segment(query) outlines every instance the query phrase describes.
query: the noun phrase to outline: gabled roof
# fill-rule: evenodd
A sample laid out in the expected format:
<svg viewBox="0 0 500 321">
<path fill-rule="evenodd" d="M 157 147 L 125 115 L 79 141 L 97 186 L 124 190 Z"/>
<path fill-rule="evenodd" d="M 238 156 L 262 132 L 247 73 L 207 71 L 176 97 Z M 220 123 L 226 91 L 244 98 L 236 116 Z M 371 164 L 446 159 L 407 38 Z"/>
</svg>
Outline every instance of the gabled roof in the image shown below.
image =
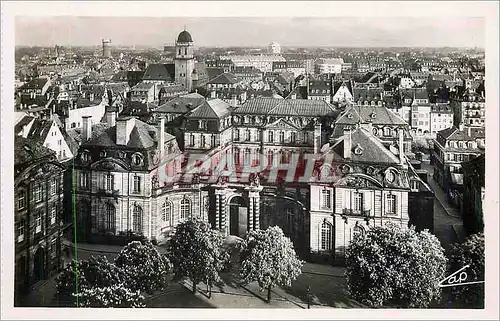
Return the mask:
<svg viewBox="0 0 500 321">
<path fill-rule="evenodd" d="M 259 98 L 258 98 L 246 101 L 244 104 L 234 111 L 235 114 L 248 114 L 271 115 L 282 116 L 295 115 L 309 117 L 317 117 L 330 115 L 331 117 L 336 113 L 332 105 L 324 101 L 320 100 L 292 99 Z"/>
<path fill-rule="evenodd" d="M 200 106 L 195 109 L 187 118 L 208 119 L 220 119 L 227 115 L 231 112 L 231 106 L 227 103 L 219 99 L 210 99 L 212 100 L 207 100 Z"/>
<path fill-rule="evenodd" d="M 14 164 L 16 165 L 35 160 L 47 157 L 55 156 L 55 152 L 48 148 L 44 146 L 39 140 L 28 139 L 17 135 L 13 138 L 15 139 L 14 148 Z"/>
<path fill-rule="evenodd" d="M 350 158 L 346 160 L 344 153 L 344 141 L 345 137 L 343 136 L 330 148 L 327 154 L 334 153 L 334 159 L 345 161 L 374 163 L 385 164 L 399 164 L 399 158 L 384 146 L 380 140 L 367 130 L 361 127 L 359 127 L 351 132 L 350 136 L 352 149 Z M 362 149 L 362 153 L 359 155 L 354 152 L 354 149 L 358 146 Z"/>
<path fill-rule="evenodd" d="M 32 122 L 35 118 L 35 117 L 25 115 L 15 124 L 14 129 L 14 134 L 16 135 L 20 133 L 23 129 L 26 126 Z"/>
<path fill-rule="evenodd" d="M 174 82 L 175 78 L 175 64 L 151 64 L 147 66 L 147 67 L 142 78 L 144 80 L 163 81 Z"/>
<path fill-rule="evenodd" d="M 485 138 L 485 129 L 481 127 L 477 127 L 465 128 L 461 130 L 455 126 L 450 128 L 445 129 L 438 132 L 438 135 L 442 136 L 446 140 L 455 140 L 470 141 L 475 140 L 479 138 Z"/>
<path fill-rule="evenodd" d="M 188 112 L 199 106 L 205 102 L 205 98 L 201 95 L 196 93 L 184 95 L 172 99 L 156 108 L 155 112 L 168 113 L 178 113 L 183 114 Z"/>
<path fill-rule="evenodd" d="M 36 78 L 28 82 L 19 88 L 19 90 L 30 89 L 42 89 L 48 81 L 48 79 L 46 78 Z"/>
<path fill-rule="evenodd" d="M 298 130 L 300 130 L 300 128 L 299 128 L 295 125 L 282 118 L 279 118 L 279 119 L 273 122 L 266 125 L 265 128 L 274 128 Z"/>
<path fill-rule="evenodd" d="M 235 84 L 239 82 L 237 78 L 231 73 L 224 73 L 217 76 L 208 82 L 210 84 Z"/>
<path fill-rule="evenodd" d="M 336 121 L 335 124 L 349 124 L 353 125 L 359 122 L 364 123 L 370 122 L 375 125 L 408 125 L 398 114 L 393 112 L 387 108 L 382 106 L 350 106 L 342 113 Z"/>
<path fill-rule="evenodd" d="M 126 147 L 137 149 L 148 149 L 154 146 L 158 141 L 157 134 L 157 128 L 139 120 L 135 119 L 134 127 L 131 131 L 129 141 Z M 107 125 L 101 123 L 92 126 L 92 139 L 91 139 L 82 145 L 88 145 L 110 147 L 116 146 L 116 126 L 112 127 L 107 127 Z M 165 142 L 176 138 L 175 137 L 165 132 Z"/>
</svg>

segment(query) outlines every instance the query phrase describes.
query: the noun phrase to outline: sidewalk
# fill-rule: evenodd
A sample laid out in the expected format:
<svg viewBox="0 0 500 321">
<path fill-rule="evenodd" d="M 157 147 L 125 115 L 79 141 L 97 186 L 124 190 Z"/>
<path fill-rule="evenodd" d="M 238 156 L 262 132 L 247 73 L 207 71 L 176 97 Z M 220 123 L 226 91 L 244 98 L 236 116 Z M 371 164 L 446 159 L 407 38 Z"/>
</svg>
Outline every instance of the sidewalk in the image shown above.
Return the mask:
<svg viewBox="0 0 500 321">
<path fill-rule="evenodd" d="M 428 181 L 428 183 L 434 192 L 436 198 L 440 204 L 441 204 L 445 211 L 449 216 L 462 219 L 461 214 L 460 216 L 459 210 L 453 207 L 446 201 L 446 197 L 444 192 L 435 181 L 431 176 Z"/>
</svg>

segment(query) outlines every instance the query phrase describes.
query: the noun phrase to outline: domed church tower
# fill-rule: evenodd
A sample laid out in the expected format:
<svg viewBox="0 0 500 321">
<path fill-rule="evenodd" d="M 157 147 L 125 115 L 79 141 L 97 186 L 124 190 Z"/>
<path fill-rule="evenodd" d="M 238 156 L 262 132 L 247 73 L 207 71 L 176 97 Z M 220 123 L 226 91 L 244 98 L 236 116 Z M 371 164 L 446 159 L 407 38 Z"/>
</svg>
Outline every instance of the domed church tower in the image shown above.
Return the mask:
<svg viewBox="0 0 500 321">
<path fill-rule="evenodd" d="M 182 85 L 186 87 L 188 91 L 192 91 L 192 81 L 193 83 L 192 74 L 195 66 L 194 53 L 194 43 L 190 34 L 190 33 L 185 30 L 179 34 L 176 44 L 175 61 L 175 82 Z"/>
</svg>

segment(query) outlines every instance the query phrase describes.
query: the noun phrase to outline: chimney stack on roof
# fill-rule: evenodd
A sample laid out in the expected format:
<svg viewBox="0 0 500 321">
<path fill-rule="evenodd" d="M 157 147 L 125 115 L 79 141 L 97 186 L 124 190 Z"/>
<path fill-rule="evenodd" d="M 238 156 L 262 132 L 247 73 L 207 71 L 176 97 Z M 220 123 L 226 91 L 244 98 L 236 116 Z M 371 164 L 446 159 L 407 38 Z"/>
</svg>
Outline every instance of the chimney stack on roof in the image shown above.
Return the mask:
<svg viewBox="0 0 500 321">
<path fill-rule="evenodd" d="M 114 127 L 116 124 L 116 109 L 113 107 L 108 107 L 106 110 L 106 122 L 109 128 L 110 127 Z"/>
<path fill-rule="evenodd" d="M 133 117 L 122 117 L 124 118 L 120 118 L 116 119 L 116 144 L 119 145 L 127 145 L 130 139 L 130 136 L 131 132 L 135 126 L 135 118 Z"/>
<path fill-rule="evenodd" d="M 321 146 L 322 131 L 321 127 L 321 123 L 319 120 L 315 119 L 314 130 L 314 138 L 313 136 L 314 142 L 314 152 L 315 154 L 319 154 Z"/>
<path fill-rule="evenodd" d="M 343 157 L 346 159 L 350 159 L 351 157 L 352 141 L 351 134 L 351 130 L 349 127 L 345 127 L 347 128 L 344 128 L 344 143 L 343 141 L 344 147 L 344 153 Z"/>
<path fill-rule="evenodd" d="M 92 121 L 91 116 L 82 116 L 82 124 L 83 122 L 82 135 L 83 141 L 87 141 L 87 140 L 91 139 L 92 135 Z"/>
<path fill-rule="evenodd" d="M 165 157 L 165 119 L 163 116 L 160 120 L 159 137 L 159 141 L 158 139 L 159 144 L 160 160 L 162 162 Z"/>
<path fill-rule="evenodd" d="M 405 164 L 404 153 L 404 131 L 402 128 L 398 130 L 399 146 L 399 153 L 400 165 L 404 165 Z"/>
</svg>

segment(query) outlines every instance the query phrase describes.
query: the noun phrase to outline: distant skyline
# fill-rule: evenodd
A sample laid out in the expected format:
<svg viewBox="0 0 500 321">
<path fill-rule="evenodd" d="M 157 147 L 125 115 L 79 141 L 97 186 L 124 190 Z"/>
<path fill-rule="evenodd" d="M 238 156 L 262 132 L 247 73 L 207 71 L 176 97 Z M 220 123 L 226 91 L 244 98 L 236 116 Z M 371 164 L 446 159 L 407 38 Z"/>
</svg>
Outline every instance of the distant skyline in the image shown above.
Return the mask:
<svg viewBox="0 0 500 321">
<path fill-rule="evenodd" d="M 99 46 L 102 38 L 110 38 L 113 46 L 142 46 L 161 47 L 167 43 L 173 43 L 184 28 L 191 33 L 196 46 L 215 47 L 248 46 L 266 46 L 272 42 L 278 42 L 281 46 L 356 47 L 485 47 L 485 27 L 483 18 L 467 17 L 459 18 L 455 17 L 383 18 L 375 17 L 355 18 L 347 17 L 315 18 L 297 17 L 283 18 L 223 17 L 219 18 L 207 17 L 198 17 L 194 18 L 182 17 L 163 18 L 157 17 L 87 17 L 65 16 L 61 17 L 15 17 L 15 34 L 16 46 L 52 46 L 56 45 L 69 46 Z"/>
</svg>

